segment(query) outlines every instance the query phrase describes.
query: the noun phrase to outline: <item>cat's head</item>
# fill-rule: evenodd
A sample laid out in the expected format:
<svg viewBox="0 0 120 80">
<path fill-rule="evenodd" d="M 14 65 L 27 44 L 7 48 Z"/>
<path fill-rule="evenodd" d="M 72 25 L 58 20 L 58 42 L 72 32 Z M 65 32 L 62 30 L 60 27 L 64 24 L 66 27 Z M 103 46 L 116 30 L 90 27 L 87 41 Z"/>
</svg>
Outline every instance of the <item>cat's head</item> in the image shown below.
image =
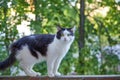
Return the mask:
<svg viewBox="0 0 120 80">
<path fill-rule="evenodd" d="M 57 30 L 58 30 L 56 36 L 57 39 L 62 41 L 67 42 L 73 41 L 75 36 L 74 35 L 75 31 L 75 27 L 71 28 L 63 28 L 59 26 L 58 25 Z"/>
</svg>

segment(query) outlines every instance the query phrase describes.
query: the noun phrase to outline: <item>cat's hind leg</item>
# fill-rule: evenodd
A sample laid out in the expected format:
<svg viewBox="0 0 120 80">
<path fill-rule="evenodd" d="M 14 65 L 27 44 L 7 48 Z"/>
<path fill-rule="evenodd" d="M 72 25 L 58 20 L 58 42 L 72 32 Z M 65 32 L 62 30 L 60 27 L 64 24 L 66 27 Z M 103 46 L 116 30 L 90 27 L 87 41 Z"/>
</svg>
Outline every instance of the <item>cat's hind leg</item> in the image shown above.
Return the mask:
<svg viewBox="0 0 120 80">
<path fill-rule="evenodd" d="M 33 71 L 32 67 L 33 69 L 34 64 L 36 64 L 38 60 L 39 59 L 37 59 L 32 55 L 31 54 L 31 53 L 27 45 L 26 45 L 24 46 L 23 46 L 21 50 L 18 51 L 18 55 L 16 57 L 20 64 L 20 66 L 28 76 L 36 76 L 40 75 L 40 74 L 34 71 Z"/>
<path fill-rule="evenodd" d="M 37 72 L 36 72 L 32 69 L 33 67 L 33 65 L 28 64 L 24 62 L 20 62 L 20 66 L 24 71 L 26 74 L 26 75 L 31 76 L 40 76 L 41 74 Z"/>
</svg>

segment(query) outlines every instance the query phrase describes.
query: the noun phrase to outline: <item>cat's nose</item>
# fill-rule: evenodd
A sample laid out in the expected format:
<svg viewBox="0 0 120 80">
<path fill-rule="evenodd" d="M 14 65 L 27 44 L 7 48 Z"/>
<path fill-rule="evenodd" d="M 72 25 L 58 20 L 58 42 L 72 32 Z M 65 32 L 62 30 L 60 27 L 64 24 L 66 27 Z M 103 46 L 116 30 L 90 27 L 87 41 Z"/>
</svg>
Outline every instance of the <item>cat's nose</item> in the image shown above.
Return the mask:
<svg viewBox="0 0 120 80">
<path fill-rule="evenodd" d="M 64 41 L 67 41 L 67 38 L 64 38 Z"/>
</svg>

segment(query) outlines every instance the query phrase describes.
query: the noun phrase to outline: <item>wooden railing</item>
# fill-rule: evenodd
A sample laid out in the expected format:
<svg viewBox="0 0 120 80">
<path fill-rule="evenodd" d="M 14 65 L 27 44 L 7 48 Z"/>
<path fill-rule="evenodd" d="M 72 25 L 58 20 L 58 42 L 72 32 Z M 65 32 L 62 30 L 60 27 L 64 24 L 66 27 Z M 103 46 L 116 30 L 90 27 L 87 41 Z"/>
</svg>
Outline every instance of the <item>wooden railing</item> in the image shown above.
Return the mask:
<svg viewBox="0 0 120 80">
<path fill-rule="evenodd" d="M 120 80 L 120 75 L 71 75 L 67 76 L 53 77 L 51 78 L 46 76 L 36 77 L 20 76 L 13 76 L 15 77 L 11 76 L 2 76 L 1 75 L 0 80 Z"/>
</svg>

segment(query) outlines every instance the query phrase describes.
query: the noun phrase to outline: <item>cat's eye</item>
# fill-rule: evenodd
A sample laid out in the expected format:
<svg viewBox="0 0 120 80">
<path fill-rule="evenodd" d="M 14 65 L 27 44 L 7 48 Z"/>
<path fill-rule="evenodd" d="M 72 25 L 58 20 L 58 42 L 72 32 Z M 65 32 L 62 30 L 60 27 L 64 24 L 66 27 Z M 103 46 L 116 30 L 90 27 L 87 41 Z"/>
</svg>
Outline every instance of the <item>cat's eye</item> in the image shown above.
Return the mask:
<svg viewBox="0 0 120 80">
<path fill-rule="evenodd" d="M 70 34 L 67 34 L 67 36 L 70 36 Z"/>
<path fill-rule="evenodd" d="M 61 36 L 64 36 L 64 34 L 61 34 Z"/>
</svg>

